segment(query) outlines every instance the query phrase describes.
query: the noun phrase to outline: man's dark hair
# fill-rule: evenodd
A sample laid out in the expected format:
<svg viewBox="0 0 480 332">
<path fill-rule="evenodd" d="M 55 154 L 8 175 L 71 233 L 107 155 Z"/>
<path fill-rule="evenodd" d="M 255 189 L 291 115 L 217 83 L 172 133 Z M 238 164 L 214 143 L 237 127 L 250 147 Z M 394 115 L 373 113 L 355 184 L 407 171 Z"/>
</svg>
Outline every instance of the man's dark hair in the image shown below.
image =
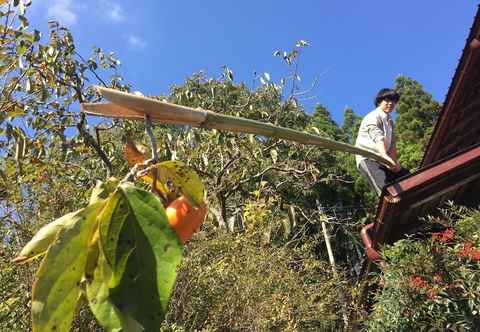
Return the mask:
<svg viewBox="0 0 480 332">
<path fill-rule="evenodd" d="M 399 93 L 392 89 L 386 88 L 382 88 L 377 94 L 374 101 L 376 108 L 380 104 L 382 100 L 390 100 L 396 102 L 398 102 L 400 95 Z"/>
</svg>

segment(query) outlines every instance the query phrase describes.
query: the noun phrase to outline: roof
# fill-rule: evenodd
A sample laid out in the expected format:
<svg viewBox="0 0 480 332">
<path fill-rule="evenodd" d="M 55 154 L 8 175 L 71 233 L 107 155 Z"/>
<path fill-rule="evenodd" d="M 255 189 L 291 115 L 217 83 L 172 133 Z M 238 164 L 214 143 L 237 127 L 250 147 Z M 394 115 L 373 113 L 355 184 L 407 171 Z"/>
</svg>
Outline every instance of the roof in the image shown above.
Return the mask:
<svg viewBox="0 0 480 332">
<path fill-rule="evenodd" d="M 427 147 L 422 163 L 423 167 L 475 144 L 480 139 L 480 35 L 480 7 L 479 7 L 468 37 L 466 43 L 437 122 L 430 141 Z"/>
<path fill-rule="evenodd" d="M 478 204 L 480 200 L 478 193 L 480 189 L 480 144 L 477 145 L 446 159 L 433 164 L 401 180 L 386 187 L 378 208 L 377 218 L 370 235 L 376 245 L 384 243 L 392 243 L 399 239 L 406 233 L 412 233 L 421 225 L 420 218 L 426 215 L 433 214 L 445 202 L 450 201 L 469 206 Z"/>
<path fill-rule="evenodd" d="M 449 201 L 465 205 L 472 206 L 480 204 L 480 135 L 480 5 L 464 49 L 431 138 L 422 161 L 420 170 L 389 185 L 383 190 L 378 207 L 375 222 L 362 229 L 362 238 L 366 247 L 368 257 L 372 260 L 378 259 L 377 247 L 382 243 L 392 243 L 408 233 L 414 232 L 420 225 L 419 218 L 435 213 L 444 202 Z"/>
</svg>

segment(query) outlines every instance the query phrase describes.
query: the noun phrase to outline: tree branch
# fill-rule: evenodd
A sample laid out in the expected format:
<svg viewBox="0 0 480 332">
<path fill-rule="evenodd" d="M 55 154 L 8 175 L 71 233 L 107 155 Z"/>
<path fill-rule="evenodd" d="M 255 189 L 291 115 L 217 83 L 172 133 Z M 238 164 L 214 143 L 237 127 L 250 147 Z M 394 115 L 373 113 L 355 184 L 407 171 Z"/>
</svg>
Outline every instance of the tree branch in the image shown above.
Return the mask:
<svg viewBox="0 0 480 332">
<path fill-rule="evenodd" d="M 83 138 L 86 144 L 94 148 L 94 149 L 100 158 L 104 163 L 106 167 L 107 171 L 107 177 L 111 176 L 113 170 L 113 166 L 107 155 L 105 153 L 100 146 L 85 128 L 86 117 L 84 113 L 80 113 L 80 121 L 77 125 L 77 128 L 80 134 Z"/>
<path fill-rule="evenodd" d="M 74 53 L 79 57 L 88 68 L 91 73 L 106 87 L 108 87 L 108 86 L 103 80 L 96 72 L 96 71 L 89 67 L 88 63 L 79 53 L 75 51 Z"/>
<path fill-rule="evenodd" d="M 221 180 L 221 179 L 225 173 L 228 168 L 237 160 L 239 160 L 239 155 L 237 154 L 229 160 L 225 166 L 221 169 L 217 177 L 216 184 L 219 185 Z"/>
<path fill-rule="evenodd" d="M 266 173 L 271 170 L 275 170 L 281 172 L 293 173 L 298 175 L 302 175 L 306 173 L 307 169 L 302 170 L 292 169 L 284 169 L 273 166 L 270 166 L 258 173 L 248 178 L 241 181 L 237 182 L 237 184 L 230 189 L 226 194 L 227 197 L 232 193 L 236 191 L 240 186 L 250 181 L 263 176 Z"/>
</svg>

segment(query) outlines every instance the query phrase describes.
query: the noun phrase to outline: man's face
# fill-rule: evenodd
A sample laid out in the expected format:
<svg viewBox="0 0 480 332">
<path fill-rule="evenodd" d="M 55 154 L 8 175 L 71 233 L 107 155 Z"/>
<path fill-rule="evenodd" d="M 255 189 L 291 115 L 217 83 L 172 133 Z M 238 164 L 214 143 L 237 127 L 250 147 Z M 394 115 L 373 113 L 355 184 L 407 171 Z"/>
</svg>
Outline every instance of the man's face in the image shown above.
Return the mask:
<svg viewBox="0 0 480 332">
<path fill-rule="evenodd" d="M 394 111 L 396 103 L 395 101 L 387 99 L 383 99 L 380 104 L 379 107 L 386 113 L 390 113 Z"/>
</svg>

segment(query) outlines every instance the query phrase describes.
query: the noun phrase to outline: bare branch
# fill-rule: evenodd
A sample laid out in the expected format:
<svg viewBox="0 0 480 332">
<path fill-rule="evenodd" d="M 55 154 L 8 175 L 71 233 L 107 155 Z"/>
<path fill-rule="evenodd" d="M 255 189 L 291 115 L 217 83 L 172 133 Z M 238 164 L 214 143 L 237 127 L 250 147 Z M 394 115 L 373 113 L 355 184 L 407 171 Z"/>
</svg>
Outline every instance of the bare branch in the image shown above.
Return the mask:
<svg viewBox="0 0 480 332">
<path fill-rule="evenodd" d="M 221 180 L 221 179 L 229 167 L 236 161 L 241 159 L 237 153 L 236 155 L 229 160 L 220 171 L 218 175 L 217 176 L 216 184 L 219 185 Z"/>
<path fill-rule="evenodd" d="M 75 51 L 75 55 L 79 57 L 84 64 L 86 64 L 90 72 L 106 87 L 108 87 L 108 86 L 103 80 L 96 72 L 95 70 L 91 69 L 87 62 L 79 53 Z"/>
<path fill-rule="evenodd" d="M 292 173 L 299 175 L 302 175 L 308 172 L 306 167 L 304 170 L 293 169 L 287 168 L 288 169 L 283 169 L 278 167 L 272 166 L 270 166 L 258 173 L 248 178 L 241 181 L 237 182 L 237 184 L 230 189 L 226 194 L 227 197 L 232 193 L 235 191 L 242 185 L 257 178 L 261 177 L 269 171 L 274 170 L 281 172 Z"/>
<path fill-rule="evenodd" d="M 107 155 L 105 153 L 100 146 L 85 128 L 86 117 L 84 113 L 80 113 L 80 122 L 77 124 L 77 128 L 80 134 L 83 138 L 86 144 L 94 148 L 94 149 L 105 165 L 107 170 L 107 177 L 111 176 L 113 170 L 113 166 Z"/>
<path fill-rule="evenodd" d="M 315 77 L 313 82 L 310 88 L 306 90 L 292 94 L 297 97 L 305 95 L 313 91 L 316 87 L 318 83 L 318 77 Z"/>
</svg>

